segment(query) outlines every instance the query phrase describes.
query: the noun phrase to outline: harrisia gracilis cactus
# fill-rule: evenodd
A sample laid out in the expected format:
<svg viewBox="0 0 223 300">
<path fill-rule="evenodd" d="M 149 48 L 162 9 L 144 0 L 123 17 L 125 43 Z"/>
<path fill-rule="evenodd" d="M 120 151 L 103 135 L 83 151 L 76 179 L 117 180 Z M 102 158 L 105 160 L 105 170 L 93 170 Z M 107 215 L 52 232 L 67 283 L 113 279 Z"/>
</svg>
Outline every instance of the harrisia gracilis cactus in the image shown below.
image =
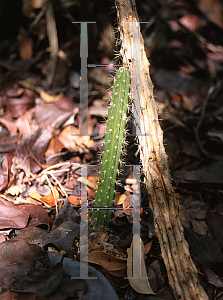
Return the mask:
<svg viewBox="0 0 223 300">
<path fill-rule="evenodd" d="M 96 210 L 97 209 L 92 210 L 92 221 L 97 223 L 107 228 L 112 214 L 112 210 L 104 209 L 105 208 L 113 207 L 113 203 L 115 191 L 116 178 L 119 170 L 120 158 L 124 147 L 125 129 L 126 124 L 128 103 L 130 87 L 130 73 L 127 67 L 121 67 L 116 73 L 112 90 L 111 100 L 108 115 L 107 127 L 105 136 L 104 149 L 102 156 L 101 167 L 99 178 L 99 182 L 95 200 L 94 207 L 103 208 Z"/>
</svg>

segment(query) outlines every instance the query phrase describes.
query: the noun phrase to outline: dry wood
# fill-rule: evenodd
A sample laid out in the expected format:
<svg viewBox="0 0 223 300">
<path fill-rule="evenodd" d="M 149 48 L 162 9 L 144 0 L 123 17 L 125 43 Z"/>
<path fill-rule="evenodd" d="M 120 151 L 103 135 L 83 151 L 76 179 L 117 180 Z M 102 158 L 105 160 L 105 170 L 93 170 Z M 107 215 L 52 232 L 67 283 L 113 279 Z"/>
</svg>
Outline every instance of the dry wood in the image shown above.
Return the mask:
<svg viewBox="0 0 223 300">
<path fill-rule="evenodd" d="M 120 53 L 123 58 L 123 63 L 131 65 L 133 82 L 132 86 L 133 100 L 133 112 L 135 120 L 136 132 L 138 136 L 140 156 L 146 180 L 146 184 L 154 216 L 155 229 L 160 243 L 161 251 L 162 255 L 167 271 L 169 282 L 174 292 L 176 299 L 192 300 L 206 300 L 208 297 L 199 283 L 198 278 L 197 270 L 191 258 L 188 245 L 185 239 L 179 217 L 179 203 L 175 196 L 172 186 L 171 181 L 167 158 L 163 144 L 163 135 L 162 130 L 159 124 L 157 108 L 153 96 L 153 85 L 149 73 L 149 64 L 144 49 L 144 43 L 141 35 L 136 8 L 134 0 L 116 0 L 121 46 L 121 51 Z"/>
</svg>

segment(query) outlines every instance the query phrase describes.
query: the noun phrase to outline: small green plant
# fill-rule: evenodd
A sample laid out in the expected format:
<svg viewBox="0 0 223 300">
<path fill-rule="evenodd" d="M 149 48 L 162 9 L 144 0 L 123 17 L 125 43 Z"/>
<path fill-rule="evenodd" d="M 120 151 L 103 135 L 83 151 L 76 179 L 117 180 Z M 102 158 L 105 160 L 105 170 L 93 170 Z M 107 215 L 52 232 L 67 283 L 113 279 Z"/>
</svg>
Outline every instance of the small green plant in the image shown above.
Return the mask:
<svg viewBox="0 0 223 300">
<path fill-rule="evenodd" d="M 128 104 L 130 88 L 130 73 L 127 67 L 124 66 L 119 69 L 115 75 L 108 115 L 107 127 L 105 136 L 104 149 L 102 156 L 98 187 L 94 204 L 94 208 L 92 211 L 92 221 L 95 228 L 94 223 L 97 222 L 99 226 L 108 227 L 112 215 L 112 211 L 113 203 L 115 192 L 116 177 L 119 172 L 119 167 L 121 164 L 121 157 L 125 144 L 125 138 L 127 115 Z"/>
</svg>

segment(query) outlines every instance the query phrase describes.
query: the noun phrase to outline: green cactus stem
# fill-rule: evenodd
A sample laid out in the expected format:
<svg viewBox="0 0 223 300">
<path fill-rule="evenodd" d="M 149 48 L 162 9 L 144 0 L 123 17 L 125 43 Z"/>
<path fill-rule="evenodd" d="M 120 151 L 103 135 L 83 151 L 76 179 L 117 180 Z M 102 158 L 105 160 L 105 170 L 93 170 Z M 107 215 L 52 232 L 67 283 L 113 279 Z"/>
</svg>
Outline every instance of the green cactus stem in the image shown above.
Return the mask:
<svg viewBox="0 0 223 300">
<path fill-rule="evenodd" d="M 113 86 L 108 116 L 107 127 L 105 136 L 104 149 L 102 156 L 98 187 L 94 204 L 94 208 L 92 211 L 92 217 L 93 227 L 95 227 L 95 222 L 102 227 L 107 228 L 109 224 L 112 215 L 113 199 L 114 201 L 116 179 L 121 163 L 121 155 L 124 149 L 124 144 L 126 128 L 127 114 L 131 78 L 130 77 L 130 73 L 127 67 L 121 67 L 116 73 Z"/>
</svg>

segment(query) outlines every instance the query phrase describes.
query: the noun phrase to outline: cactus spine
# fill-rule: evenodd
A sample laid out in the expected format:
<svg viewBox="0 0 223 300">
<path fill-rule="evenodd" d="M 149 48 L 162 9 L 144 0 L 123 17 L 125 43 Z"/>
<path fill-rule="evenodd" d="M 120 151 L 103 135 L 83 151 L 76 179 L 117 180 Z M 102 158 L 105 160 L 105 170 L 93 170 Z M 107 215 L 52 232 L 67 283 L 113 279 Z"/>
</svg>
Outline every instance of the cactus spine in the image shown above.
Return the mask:
<svg viewBox="0 0 223 300">
<path fill-rule="evenodd" d="M 119 171 L 120 160 L 124 145 L 125 131 L 126 122 L 130 87 L 130 73 L 127 67 L 121 67 L 116 73 L 112 90 L 111 100 L 108 115 L 107 127 L 105 136 L 104 149 L 102 156 L 101 167 L 99 178 L 98 188 L 94 204 L 94 208 L 92 212 L 92 216 L 93 226 L 95 221 L 100 225 L 106 227 L 109 225 L 110 219 L 113 211 L 105 208 L 113 207 L 113 203 L 115 191 L 116 178 Z"/>
</svg>

